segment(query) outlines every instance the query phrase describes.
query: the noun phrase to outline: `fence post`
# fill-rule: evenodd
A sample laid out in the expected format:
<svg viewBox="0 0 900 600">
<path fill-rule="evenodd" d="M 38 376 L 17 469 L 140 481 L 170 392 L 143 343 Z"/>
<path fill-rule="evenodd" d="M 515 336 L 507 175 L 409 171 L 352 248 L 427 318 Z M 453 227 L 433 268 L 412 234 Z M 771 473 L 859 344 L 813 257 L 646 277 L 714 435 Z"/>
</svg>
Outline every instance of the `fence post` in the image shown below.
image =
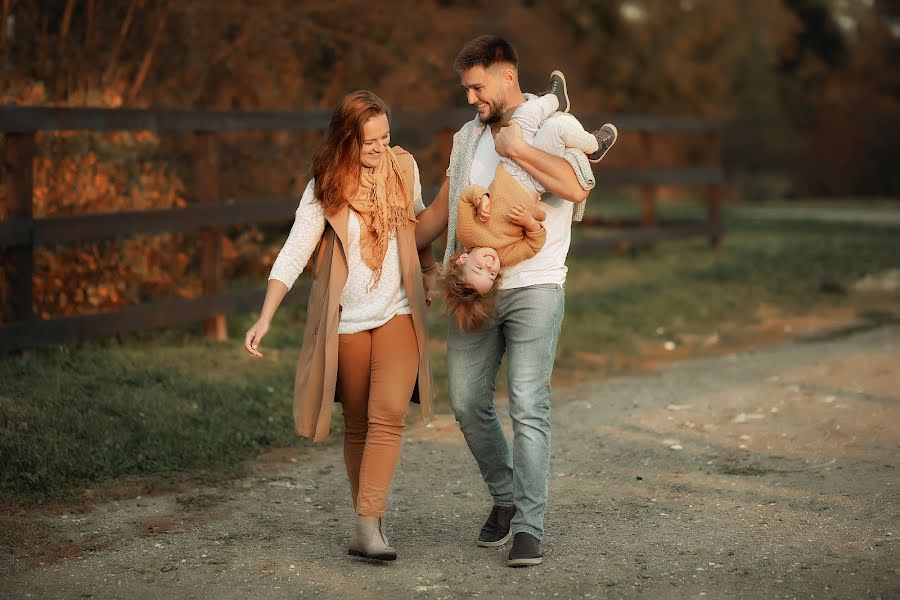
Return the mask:
<svg viewBox="0 0 900 600">
<path fill-rule="evenodd" d="M 721 190 L 718 182 L 707 185 L 706 196 L 708 225 L 716 231 L 709 236 L 709 243 L 711 247 L 718 248 L 721 241 Z M 713 130 L 710 135 L 710 144 L 713 150 L 716 165 L 721 165 L 720 143 L 721 139 L 719 130 Z"/>
<path fill-rule="evenodd" d="M 196 131 L 194 135 L 194 152 L 195 172 L 199 202 L 207 204 L 219 204 L 219 191 L 218 178 L 219 162 L 217 137 L 214 131 Z M 223 291 L 222 238 L 221 230 L 217 228 L 202 228 L 200 232 L 201 262 L 201 276 L 204 295 L 215 294 Z M 205 337 L 217 340 L 225 340 L 227 336 L 225 315 L 220 314 L 211 316 L 204 321 Z"/>
<path fill-rule="evenodd" d="M 641 227 L 652 227 L 656 225 L 656 213 L 657 187 L 654 183 L 641 186 L 642 208 Z M 640 132 L 642 165 L 646 169 L 650 168 L 653 160 L 652 153 L 652 137 L 650 131 L 644 130 Z"/>
<path fill-rule="evenodd" d="M 25 244 L 8 246 L 3 254 L 3 262 L 5 266 L 6 294 L 4 301 L 4 316 L 6 322 L 29 320 L 33 318 L 33 280 L 34 264 L 33 241 L 33 227 L 31 220 L 33 213 L 33 162 L 35 151 L 35 132 L 6 133 L 4 137 L 3 164 L 6 175 L 6 189 L 8 201 L 7 219 L 21 219 L 29 223 L 29 239 Z"/>
</svg>

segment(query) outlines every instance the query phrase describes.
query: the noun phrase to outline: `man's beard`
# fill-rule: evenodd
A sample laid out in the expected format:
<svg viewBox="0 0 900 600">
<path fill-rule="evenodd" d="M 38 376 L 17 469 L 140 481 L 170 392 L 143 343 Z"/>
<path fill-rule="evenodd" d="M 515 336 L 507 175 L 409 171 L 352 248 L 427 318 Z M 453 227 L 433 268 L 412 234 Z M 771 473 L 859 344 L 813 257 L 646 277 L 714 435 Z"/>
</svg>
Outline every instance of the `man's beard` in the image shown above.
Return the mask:
<svg viewBox="0 0 900 600">
<path fill-rule="evenodd" d="M 490 111 L 487 116 L 481 119 L 483 124 L 488 125 L 492 125 L 500 122 L 502 119 L 506 110 L 505 104 L 497 104 L 493 105 Z"/>
</svg>

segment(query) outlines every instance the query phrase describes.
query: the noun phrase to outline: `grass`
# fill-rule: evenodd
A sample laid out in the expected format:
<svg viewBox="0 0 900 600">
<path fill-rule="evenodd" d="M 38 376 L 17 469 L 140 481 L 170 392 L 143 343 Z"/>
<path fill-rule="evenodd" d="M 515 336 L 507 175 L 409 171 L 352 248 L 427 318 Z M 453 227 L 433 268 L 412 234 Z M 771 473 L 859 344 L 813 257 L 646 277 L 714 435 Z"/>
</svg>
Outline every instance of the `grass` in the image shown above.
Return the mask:
<svg viewBox="0 0 900 600">
<path fill-rule="evenodd" d="M 201 469 L 219 470 L 235 468 L 247 456 L 267 447 L 294 443 L 289 406 L 291 370 L 285 360 L 248 364 L 232 346 L 211 343 L 186 332 L 166 332 L 29 352 L 23 356 L 4 359 L 0 371 L 0 448 L 5 464 L 0 485 L 5 491 L 57 495 L 60 491 L 126 475 L 165 474 Z"/>
<path fill-rule="evenodd" d="M 290 407 L 292 386 L 305 315 L 302 307 L 282 309 L 263 345 L 267 360 L 252 360 L 238 344 L 255 315 L 239 315 L 229 319 L 230 343 L 207 342 L 191 327 L 127 335 L 63 347 L 42 348 L 0 358 L 0 455 L 3 459 L 0 495 L 30 503 L 76 495 L 91 487 L 131 479 L 219 476 L 239 473 L 246 459 L 268 449 L 307 443 L 294 437 Z M 720 330 L 724 323 L 750 325 L 758 321 L 763 306 L 793 315 L 854 303 L 849 285 L 865 275 L 900 266 L 900 237 L 896 228 L 827 223 L 727 218 L 724 246 L 713 253 L 702 239 L 666 242 L 648 249 L 570 259 L 566 314 L 555 373 L 558 382 L 602 376 L 617 370 L 607 357 L 639 354 L 647 344 L 686 335 L 703 335 Z M 433 308 L 430 320 L 431 345 L 438 409 L 446 411 L 445 318 Z M 635 207 L 625 202 L 602 206 L 607 214 L 625 215 Z M 666 216 L 699 215 L 695 207 L 678 204 Z M 505 388 L 502 372 L 497 385 L 501 394 Z"/>
</svg>

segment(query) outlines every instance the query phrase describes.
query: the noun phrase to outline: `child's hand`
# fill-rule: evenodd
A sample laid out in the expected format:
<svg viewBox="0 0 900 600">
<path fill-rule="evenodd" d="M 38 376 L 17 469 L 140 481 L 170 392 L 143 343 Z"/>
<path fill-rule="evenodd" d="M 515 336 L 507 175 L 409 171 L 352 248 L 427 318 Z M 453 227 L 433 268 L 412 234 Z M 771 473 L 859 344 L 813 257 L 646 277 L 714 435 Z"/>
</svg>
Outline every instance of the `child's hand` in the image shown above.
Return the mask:
<svg viewBox="0 0 900 600">
<path fill-rule="evenodd" d="M 509 213 L 508 218 L 512 223 L 529 231 L 536 231 L 540 229 L 541 225 L 534 217 L 531 212 L 522 204 L 518 204 L 511 209 Z"/>
<path fill-rule="evenodd" d="M 477 212 L 479 219 L 483 222 L 489 222 L 491 217 L 490 208 L 490 196 L 487 194 L 483 194 L 478 205 Z"/>
</svg>

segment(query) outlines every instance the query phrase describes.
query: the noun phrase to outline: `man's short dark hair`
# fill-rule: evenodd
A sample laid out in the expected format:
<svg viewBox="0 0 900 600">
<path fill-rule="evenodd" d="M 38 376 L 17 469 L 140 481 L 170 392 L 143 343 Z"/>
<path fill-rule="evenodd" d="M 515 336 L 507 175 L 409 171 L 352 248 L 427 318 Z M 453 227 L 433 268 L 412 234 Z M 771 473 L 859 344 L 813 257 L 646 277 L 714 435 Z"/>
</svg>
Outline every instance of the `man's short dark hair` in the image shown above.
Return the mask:
<svg viewBox="0 0 900 600">
<path fill-rule="evenodd" d="M 508 63 L 515 67 L 518 67 L 518 57 L 515 48 L 507 41 L 497 36 L 491 35 L 482 35 L 468 42 L 457 56 L 454 62 L 454 69 L 459 73 L 479 65 L 485 69 L 497 63 Z"/>
</svg>

